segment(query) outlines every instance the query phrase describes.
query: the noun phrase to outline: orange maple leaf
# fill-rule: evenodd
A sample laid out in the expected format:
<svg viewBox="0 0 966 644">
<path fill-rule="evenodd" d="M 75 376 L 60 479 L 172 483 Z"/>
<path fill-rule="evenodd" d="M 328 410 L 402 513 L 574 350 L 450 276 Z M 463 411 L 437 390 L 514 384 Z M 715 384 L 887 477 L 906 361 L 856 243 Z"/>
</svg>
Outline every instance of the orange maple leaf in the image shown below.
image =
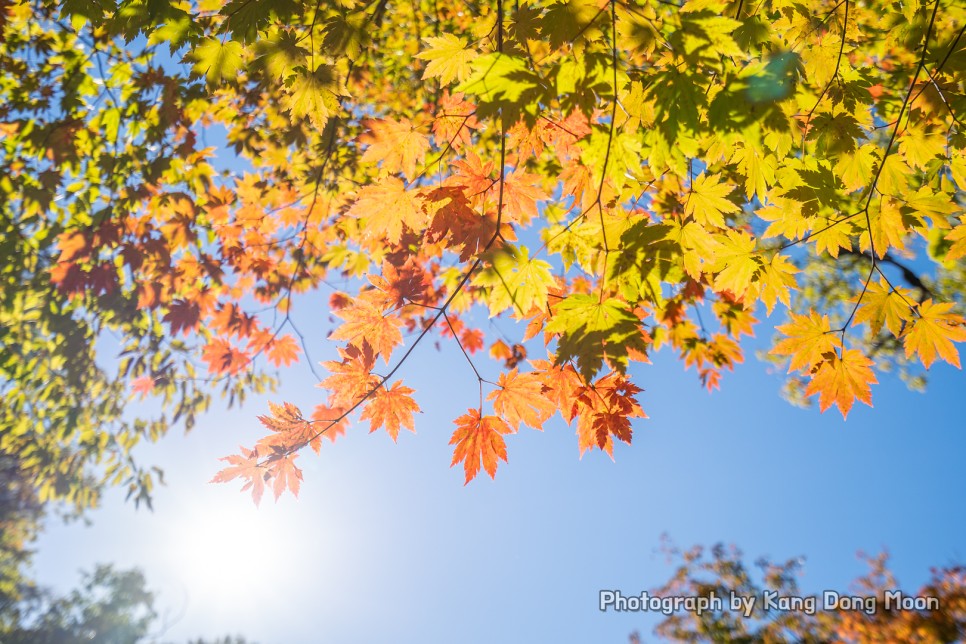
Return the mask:
<svg viewBox="0 0 966 644">
<path fill-rule="evenodd" d="M 472 130 L 481 127 L 474 114 L 476 109 L 475 105 L 464 100 L 464 95 L 458 92 L 451 95 L 447 89 L 438 102 L 438 109 L 433 126 L 433 133 L 438 147 L 443 148 L 448 145 L 456 150 L 470 143 Z"/>
<path fill-rule="evenodd" d="M 368 403 L 362 413 L 360 419 L 370 419 L 370 433 L 384 426 L 392 439 L 396 441 L 401 427 L 405 427 L 415 433 L 413 414 L 421 411 L 418 405 L 412 398 L 413 389 L 403 386 L 401 381 L 396 381 L 391 388 L 380 387 L 369 399 Z"/>
<path fill-rule="evenodd" d="M 844 349 L 840 358 L 834 351 L 830 358 L 822 362 L 813 376 L 806 389 L 806 395 L 810 396 L 819 393 L 819 409 L 824 412 L 834 403 L 838 406 L 845 419 L 856 398 L 872 407 L 870 385 L 878 382 L 872 370 L 873 362 L 858 350 L 852 349 Z"/>
<path fill-rule="evenodd" d="M 468 190 L 458 186 L 448 186 L 431 190 L 425 196 L 427 205 L 432 213 L 432 221 L 427 231 L 427 239 L 434 243 L 442 242 L 448 247 L 461 249 L 460 260 L 464 262 L 483 249 L 492 238 L 496 230 L 496 218 L 490 215 L 483 216 L 473 209 L 467 196 Z"/>
<path fill-rule="evenodd" d="M 949 303 L 934 303 L 930 298 L 918 305 L 919 316 L 914 320 L 904 339 L 906 357 L 910 357 L 913 353 L 917 354 L 927 369 L 932 365 L 937 356 L 956 367 L 961 368 L 959 354 L 953 342 L 966 341 L 966 318 L 951 312 L 953 305 Z"/>
<path fill-rule="evenodd" d="M 351 344 L 344 349 L 338 349 L 342 361 L 326 361 L 321 364 L 332 374 L 317 386 L 330 390 L 329 405 L 335 407 L 350 407 L 369 392 L 379 382 L 378 378 L 371 373 L 375 358 L 372 348 L 368 343 L 363 341 L 361 348 Z"/>
<path fill-rule="evenodd" d="M 266 348 L 266 354 L 269 361 L 273 363 L 276 367 L 288 366 L 297 361 L 300 349 L 298 343 L 294 337 L 290 335 L 278 337 L 268 344 Z"/>
<path fill-rule="evenodd" d="M 231 345 L 227 340 L 220 338 L 213 338 L 203 349 L 202 358 L 208 365 L 209 372 L 216 374 L 224 373 L 237 374 L 249 364 L 250 360 L 248 353 L 240 350 Z"/>
<path fill-rule="evenodd" d="M 386 315 L 372 303 L 362 298 L 354 298 L 351 304 L 333 312 L 345 321 L 330 334 L 330 339 L 341 340 L 357 345 L 364 341 L 369 343 L 378 355 L 382 356 L 387 364 L 394 348 L 403 342 L 399 328 L 402 322 L 396 316 Z"/>
<path fill-rule="evenodd" d="M 842 347 L 840 338 L 831 332 L 829 319 L 827 315 L 820 316 L 811 309 L 808 315 L 799 315 L 791 313 L 792 323 L 776 327 L 778 331 L 789 336 L 777 343 L 770 353 L 774 355 L 791 356 L 788 373 L 799 369 L 809 370 L 815 365 L 824 360 L 824 355 L 834 351 L 836 347 Z"/>
<path fill-rule="evenodd" d="M 351 216 L 365 220 L 364 234 L 367 238 L 381 243 L 387 241 L 392 244 L 398 244 L 402 236 L 403 224 L 418 234 L 425 226 L 427 217 L 420 204 L 420 198 L 417 192 L 407 190 L 404 183 L 399 178 L 389 177 L 379 182 L 369 185 L 360 190 L 356 200 L 347 213 Z"/>
<path fill-rule="evenodd" d="M 239 477 L 247 481 L 240 491 L 252 490 L 252 496 L 256 506 L 260 503 L 264 490 L 265 480 L 267 473 L 264 467 L 259 466 L 259 460 L 257 451 L 239 447 L 241 455 L 232 455 L 219 459 L 226 462 L 230 465 L 217 472 L 210 482 L 217 483 L 225 483 Z"/>
<path fill-rule="evenodd" d="M 556 409 L 560 411 L 563 418 L 568 424 L 572 422 L 575 414 L 574 401 L 578 390 L 583 386 L 583 382 L 573 366 L 569 364 L 557 366 L 548 361 L 540 361 L 536 360 L 529 362 L 538 372 L 542 373 L 544 395 L 549 399 Z"/>
<path fill-rule="evenodd" d="M 539 175 L 528 173 L 518 170 L 514 170 L 505 177 L 503 189 L 503 213 L 504 221 L 514 221 L 526 226 L 537 213 L 537 201 L 547 200 L 548 196 L 538 185 Z"/>
<path fill-rule="evenodd" d="M 467 413 L 455 420 L 457 428 L 450 440 L 450 445 L 456 445 L 451 466 L 463 461 L 465 476 L 464 484 L 468 484 L 478 474 L 481 462 L 486 472 L 494 479 L 499 458 L 507 462 L 506 445 L 502 435 L 512 433 L 511 428 L 498 416 L 481 416 L 478 409 L 470 409 Z"/>
<path fill-rule="evenodd" d="M 360 137 L 360 142 L 369 144 L 361 159 L 362 163 L 382 163 L 382 171 L 390 173 L 402 172 L 409 180 L 415 179 L 417 166 L 423 164 L 429 145 L 427 137 L 415 130 L 413 124 L 405 117 L 398 121 L 391 119 L 369 120 L 364 123 L 372 132 Z"/>
<path fill-rule="evenodd" d="M 318 453 L 319 451 L 319 439 L 322 435 L 334 443 L 338 436 L 345 434 L 345 430 L 349 423 L 346 413 L 347 409 L 337 407 L 333 408 L 326 405 L 319 404 L 313 409 L 312 420 L 319 426 L 315 432 L 321 434 L 312 444 L 313 449 Z"/>
<path fill-rule="evenodd" d="M 90 254 L 92 250 L 91 241 L 88 236 L 77 230 L 70 230 L 59 235 L 57 245 L 60 250 L 59 262 L 68 262 L 78 260 L 86 260 L 90 258 Z"/>
<path fill-rule="evenodd" d="M 536 429 L 540 430 L 556 409 L 555 404 L 543 395 L 543 386 L 541 378 L 534 372 L 520 374 L 516 368 L 508 372 L 501 372 L 497 384 L 501 388 L 488 394 L 487 400 L 493 400 L 493 410 L 506 420 L 517 431 L 521 423 Z"/>
<path fill-rule="evenodd" d="M 272 452 L 279 453 L 298 449 L 309 443 L 317 454 L 320 448 L 319 429 L 315 428 L 312 423 L 304 418 L 301 411 L 296 405 L 286 402 L 279 404 L 268 402 L 271 415 L 267 416 L 258 416 L 258 420 L 266 427 L 275 433 L 267 436 L 258 441 L 257 448 L 262 448 L 261 453 Z"/>
<path fill-rule="evenodd" d="M 274 480 L 273 491 L 276 502 L 287 487 L 297 498 L 300 487 L 300 483 L 303 477 L 302 472 L 294 463 L 294 459 L 298 457 L 298 454 L 288 454 L 269 462 L 268 467 L 268 476 Z"/>
</svg>

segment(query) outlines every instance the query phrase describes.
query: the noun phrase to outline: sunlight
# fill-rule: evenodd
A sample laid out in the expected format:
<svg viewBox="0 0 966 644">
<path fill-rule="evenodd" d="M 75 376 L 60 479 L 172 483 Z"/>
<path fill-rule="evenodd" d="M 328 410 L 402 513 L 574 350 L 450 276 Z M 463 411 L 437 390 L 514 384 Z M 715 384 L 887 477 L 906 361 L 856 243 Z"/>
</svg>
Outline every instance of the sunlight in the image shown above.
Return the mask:
<svg viewBox="0 0 966 644">
<path fill-rule="evenodd" d="M 283 546 L 285 521 L 266 508 L 256 509 L 247 497 L 214 507 L 195 506 L 185 514 L 170 544 L 171 548 L 167 558 L 173 565 L 173 572 L 183 583 L 193 602 L 209 606 L 231 604 L 236 606 L 249 603 L 278 583 L 286 583 L 285 576 L 294 576 L 290 550 Z"/>
</svg>

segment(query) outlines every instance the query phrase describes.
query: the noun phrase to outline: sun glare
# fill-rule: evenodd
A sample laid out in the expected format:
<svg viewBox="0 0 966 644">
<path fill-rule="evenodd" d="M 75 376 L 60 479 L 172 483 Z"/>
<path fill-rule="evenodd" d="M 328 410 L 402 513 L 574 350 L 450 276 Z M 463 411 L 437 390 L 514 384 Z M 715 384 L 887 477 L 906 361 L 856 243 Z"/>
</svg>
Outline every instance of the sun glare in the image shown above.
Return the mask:
<svg viewBox="0 0 966 644">
<path fill-rule="evenodd" d="M 171 544 L 168 560 L 172 563 L 173 571 L 184 585 L 193 601 L 208 605 L 224 604 L 239 605 L 255 599 L 265 589 L 281 580 L 280 576 L 292 573 L 289 554 L 284 546 L 283 527 L 277 517 L 270 517 L 271 511 L 260 510 L 252 506 L 250 499 L 246 498 L 227 506 L 196 508 L 186 514 Z"/>
</svg>

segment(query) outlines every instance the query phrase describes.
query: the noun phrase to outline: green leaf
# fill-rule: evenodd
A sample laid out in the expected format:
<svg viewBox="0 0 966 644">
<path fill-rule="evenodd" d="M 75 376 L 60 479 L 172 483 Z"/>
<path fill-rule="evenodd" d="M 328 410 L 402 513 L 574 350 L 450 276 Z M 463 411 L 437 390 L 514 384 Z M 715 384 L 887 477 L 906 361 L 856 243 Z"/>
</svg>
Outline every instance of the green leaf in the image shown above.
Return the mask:
<svg viewBox="0 0 966 644">
<path fill-rule="evenodd" d="M 337 76 L 333 67 L 326 65 L 320 65 L 313 74 L 304 68 L 299 69 L 288 89 L 289 93 L 283 100 L 283 105 L 289 109 L 293 120 L 307 117 L 314 127 L 320 130 L 324 128 L 329 118 L 340 109 Z"/>
<path fill-rule="evenodd" d="M 491 263 L 474 280 L 474 284 L 489 288 L 487 303 L 492 317 L 512 307 L 516 315 L 525 316 L 534 309 L 546 309 L 549 288 L 555 284 L 550 264 L 544 261 L 529 258 L 529 248 L 518 249 L 509 245 L 494 253 Z"/>
<path fill-rule="evenodd" d="M 633 313 L 627 303 L 617 298 L 612 298 L 602 301 L 595 295 L 575 294 L 567 297 L 557 306 L 553 318 L 545 325 L 548 332 L 561 334 L 558 343 L 555 364 L 560 365 L 574 359 L 581 374 L 587 381 L 592 380 L 603 365 L 606 359 L 611 366 L 622 373 L 626 371 L 629 350 L 645 351 L 645 344 L 640 321 Z"/>
<path fill-rule="evenodd" d="M 214 84 L 226 78 L 234 78 L 244 67 L 244 48 L 240 43 L 230 40 L 224 42 L 215 38 L 206 38 L 191 52 L 190 57 L 196 61 L 193 69 L 194 73 L 205 76 L 209 84 Z"/>
</svg>

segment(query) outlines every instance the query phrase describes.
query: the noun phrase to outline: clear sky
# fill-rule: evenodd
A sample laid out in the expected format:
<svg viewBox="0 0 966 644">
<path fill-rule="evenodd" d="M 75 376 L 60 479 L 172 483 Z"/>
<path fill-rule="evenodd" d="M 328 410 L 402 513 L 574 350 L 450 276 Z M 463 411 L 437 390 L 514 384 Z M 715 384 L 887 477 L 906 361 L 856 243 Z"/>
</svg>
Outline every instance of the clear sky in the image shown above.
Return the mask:
<svg viewBox="0 0 966 644">
<path fill-rule="evenodd" d="M 966 427 L 959 407 L 966 389 L 964 373 L 944 364 L 934 365 L 927 394 L 910 393 L 897 378 L 883 374 L 873 390 L 874 410 L 858 403 L 845 423 L 835 408 L 824 414 L 790 407 L 778 394 L 782 378 L 752 356 L 771 332 L 763 326 L 756 341 L 746 343 L 747 361 L 723 379 L 722 390 L 709 396 L 668 350 L 632 370 L 648 419 L 635 420 L 634 445 L 617 444 L 614 462 L 598 451 L 579 459 L 575 434 L 557 416 L 543 433 L 527 429 L 508 437 L 509 464 L 501 464 L 495 482 L 483 475 L 464 488 L 462 467 L 450 468 L 452 420 L 477 400 L 476 380 L 454 344 L 420 347 L 400 373 L 421 404 L 416 436 L 404 431 L 395 445 L 384 432 L 367 435 L 367 423 L 354 425 L 340 441 L 299 457 L 306 476 L 299 499 L 286 495 L 276 505 L 268 495 L 257 510 L 236 485 L 207 484 L 223 457 L 263 435 L 255 416 L 266 411 L 265 400 L 288 400 L 310 410 L 323 396 L 304 364 L 283 372 L 281 392 L 228 412 L 216 407 L 189 436 L 172 435 L 139 455 L 165 468 L 168 485 L 156 491 L 154 515 L 124 502 L 122 492 L 112 492 L 90 526 L 50 524 L 39 544 L 34 569 L 39 580 L 63 591 L 77 584 L 77 570 L 102 562 L 143 568 L 165 618 L 164 642 L 236 633 L 263 644 L 305 642 L 622 642 L 637 628 L 648 641 L 656 615 L 600 613 L 597 592 L 616 588 L 629 595 L 659 586 L 672 573 L 659 549 L 664 532 L 679 546 L 733 542 L 745 551 L 746 559 L 806 557 L 802 590 L 843 589 L 866 570 L 855 552 L 888 550 L 902 587 L 915 591 L 928 577 L 929 567 L 966 561 L 966 521 L 959 505 L 966 492 Z M 331 326 L 324 305 L 305 302 L 298 311 L 301 326 L 315 333 L 313 360 L 332 358 L 334 347 L 320 339 Z"/>
</svg>

